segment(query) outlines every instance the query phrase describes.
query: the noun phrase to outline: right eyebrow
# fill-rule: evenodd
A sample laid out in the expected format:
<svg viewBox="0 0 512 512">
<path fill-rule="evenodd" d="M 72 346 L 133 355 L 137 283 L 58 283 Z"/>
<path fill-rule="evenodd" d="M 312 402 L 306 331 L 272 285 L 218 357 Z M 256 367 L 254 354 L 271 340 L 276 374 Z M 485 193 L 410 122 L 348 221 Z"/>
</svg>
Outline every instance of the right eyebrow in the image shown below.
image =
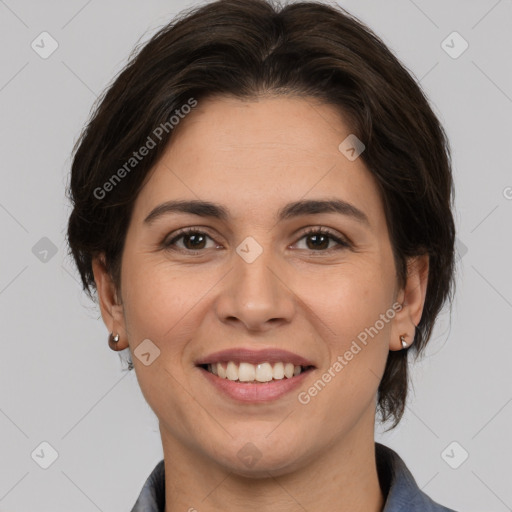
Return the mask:
<svg viewBox="0 0 512 512">
<path fill-rule="evenodd" d="M 149 224 L 158 218 L 169 213 L 181 213 L 192 214 L 200 216 L 216 218 L 220 220 L 227 221 L 229 217 L 229 214 L 227 209 L 221 205 L 206 201 L 196 200 L 173 200 L 161 204 L 154 208 L 145 219 L 144 222 Z"/>
</svg>

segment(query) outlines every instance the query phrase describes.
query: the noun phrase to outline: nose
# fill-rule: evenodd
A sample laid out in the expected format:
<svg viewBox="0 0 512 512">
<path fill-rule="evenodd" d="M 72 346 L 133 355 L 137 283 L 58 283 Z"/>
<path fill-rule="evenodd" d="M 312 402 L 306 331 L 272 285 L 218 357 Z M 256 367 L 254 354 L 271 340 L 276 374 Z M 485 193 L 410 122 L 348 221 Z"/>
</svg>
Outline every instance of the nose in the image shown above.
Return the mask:
<svg viewBox="0 0 512 512">
<path fill-rule="evenodd" d="M 217 297 L 215 308 L 217 316 L 221 322 L 230 324 L 255 332 L 263 332 L 278 326 L 290 323 L 295 313 L 295 306 L 294 295 L 283 271 L 271 254 L 269 250 L 264 250 L 262 254 L 250 263 L 246 261 L 236 253 L 234 257 L 234 266 L 223 281 L 221 292 Z"/>
</svg>

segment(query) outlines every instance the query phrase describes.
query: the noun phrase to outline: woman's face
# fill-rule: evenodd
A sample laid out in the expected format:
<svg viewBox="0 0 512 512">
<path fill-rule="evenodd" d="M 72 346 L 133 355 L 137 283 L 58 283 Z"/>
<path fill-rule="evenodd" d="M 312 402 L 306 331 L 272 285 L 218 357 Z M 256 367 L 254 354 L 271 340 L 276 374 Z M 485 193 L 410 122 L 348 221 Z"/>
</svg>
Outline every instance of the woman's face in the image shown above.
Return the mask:
<svg viewBox="0 0 512 512">
<path fill-rule="evenodd" d="M 305 465 L 327 451 L 373 436 L 376 394 L 389 350 L 401 349 L 399 336 L 407 332 L 409 343 L 421 311 L 421 300 L 415 294 L 399 312 L 405 294 L 399 289 L 382 201 L 375 183 L 361 158 L 350 159 L 338 148 L 351 132 L 335 109 L 304 98 L 284 97 L 245 101 L 220 97 L 205 100 L 175 128 L 175 136 L 136 200 L 122 257 L 120 305 L 110 304 L 106 287 L 98 286 L 106 325 L 128 342 L 142 392 L 158 418 L 164 447 L 179 446 L 198 457 L 242 474 L 283 473 Z M 268 379 L 268 364 L 277 377 L 268 383 L 236 382 L 208 372 L 199 363 L 225 363 L 235 361 L 228 373 L 232 378 L 253 379 L 255 374 Z M 224 217 L 214 208 L 203 208 L 195 214 L 169 208 L 172 201 L 207 201 L 223 211 Z M 281 363 L 300 363 L 298 359 L 315 367 L 295 377 L 280 379 Z M 338 209 L 314 208 L 310 201 L 338 201 Z M 99 266 L 95 267 L 97 281 L 101 281 Z M 194 231 L 179 237 L 183 228 Z M 231 354 L 214 355 L 230 349 Z"/>
</svg>

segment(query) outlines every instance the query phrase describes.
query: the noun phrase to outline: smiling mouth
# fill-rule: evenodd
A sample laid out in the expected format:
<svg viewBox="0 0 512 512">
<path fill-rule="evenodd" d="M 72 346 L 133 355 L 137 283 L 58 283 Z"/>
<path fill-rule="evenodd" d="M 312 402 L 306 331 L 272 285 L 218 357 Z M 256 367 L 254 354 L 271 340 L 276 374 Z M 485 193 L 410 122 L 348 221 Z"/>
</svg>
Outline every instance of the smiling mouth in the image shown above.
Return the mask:
<svg viewBox="0 0 512 512">
<path fill-rule="evenodd" d="M 304 373 L 312 370 L 315 366 L 298 366 L 291 363 L 278 362 L 271 364 L 268 362 L 257 364 L 253 364 L 245 362 L 236 363 L 232 361 L 197 365 L 201 368 L 222 379 L 240 383 L 265 383 L 290 379 Z"/>
</svg>

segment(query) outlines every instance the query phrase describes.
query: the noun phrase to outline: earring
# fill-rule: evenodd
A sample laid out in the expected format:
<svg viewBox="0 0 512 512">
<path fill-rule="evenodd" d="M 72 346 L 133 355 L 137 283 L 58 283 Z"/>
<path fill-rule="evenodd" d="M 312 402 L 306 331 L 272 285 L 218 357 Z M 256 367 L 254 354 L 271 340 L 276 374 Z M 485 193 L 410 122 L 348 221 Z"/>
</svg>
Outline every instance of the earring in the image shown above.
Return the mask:
<svg viewBox="0 0 512 512">
<path fill-rule="evenodd" d="M 405 336 L 401 334 L 400 339 L 402 345 L 402 349 L 406 349 L 407 348 L 407 344 L 405 340 Z"/>
<path fill-rule="evenodd" d="M 117 332 L 115 336 L 112 331 L 109 335 L 109 341 L 108 339 L 109 345 L 109 346 L 112 350 L 117 351 L 117 344 L 119 341 L 120 337 L 118 333 Z"/>
</svg>

